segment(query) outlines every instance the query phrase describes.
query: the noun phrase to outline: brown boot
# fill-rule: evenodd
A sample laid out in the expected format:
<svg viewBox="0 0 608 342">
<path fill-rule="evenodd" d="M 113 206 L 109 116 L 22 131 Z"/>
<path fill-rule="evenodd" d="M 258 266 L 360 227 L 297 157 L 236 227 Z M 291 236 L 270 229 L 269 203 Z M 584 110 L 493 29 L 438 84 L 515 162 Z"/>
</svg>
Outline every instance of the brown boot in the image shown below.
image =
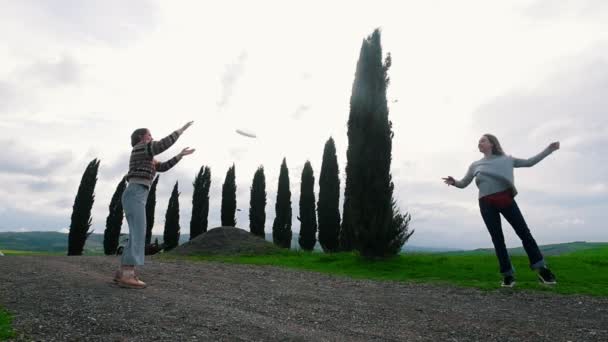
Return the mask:
<svg viewBox="0 0 608 342">
<path fill-rule="evenodd" d="M 123 270 L 121 276 L 118 280 L 117 285 L 124 288 L 142 289 L 146 287 L 147 285 L 136 277 L 135 274 L 134 270 Z"/>
</svg>

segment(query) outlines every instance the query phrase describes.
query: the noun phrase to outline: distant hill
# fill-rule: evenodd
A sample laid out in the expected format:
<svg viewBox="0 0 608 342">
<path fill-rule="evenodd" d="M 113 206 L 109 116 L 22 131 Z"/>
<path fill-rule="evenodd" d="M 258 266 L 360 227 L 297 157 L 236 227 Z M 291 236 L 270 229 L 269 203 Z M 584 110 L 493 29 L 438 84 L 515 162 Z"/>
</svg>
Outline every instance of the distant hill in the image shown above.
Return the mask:
<svg viewBox="0 0 608 342">
<path fill-rule="evenodd" d="M 403 249 L 402 248 L 402 253 L 434 253 L 457 252 L 462 252 L 465 250 L 457 248 L 439 247 L 431 247 L 411 245 L 406 243 Z"/>
<path fill-rule="evenodd" d="M 594 242 L 576 241 L 576 242 L 542 245 L 539 247 L 544 256 L 552 256 L 559 255 L 601 247 L 607 247 L 608 243 L 600 242 Z M 459 251 L 447 252 L 444 254 L 450 254 L 454 255 L 461 254 L 465 254 L 469 255 L 474 254 L 495 254 L 494 248 L 484 248 L 482 249 L 478 249 L 467 251 Z M 526 253 L 522 246 L 508 249 L 510 255 L 526 255 Z"/>
<path fill-rule="evenodd" d="M 57 232 L 0 232 L 0 250 L 14 250 L 40 252 L 67 253 L 68 234 Z M 103 235 L 96 234 L 92 234 L 87 241 L 85 248 L 85 254 L 98 254 L 103 252 Z"/>
<path fill-rule="evenodd" d="M 0 250 L 31 251 L 36 252 L 67 253 L 68 237 L 67 233 L 43 231 L 34 231 L 32 232 L 0 232 Z M 103 254 L 103 234 L 91 234 L 85 243 L 84 254 L 94 255 L 97 254 Z M 189 236 L 188 235 L 180 237 L 180 243 L 186 242 Z M 162 236 L 153 236 L 153 242 L 156 237 L 162 242 Z M 120 241 L 123 242 L 126 236 L 121 236 Z"/>
<path fill-rule="evenodd" d="M 67 252 L 68 233 L 41 231 L 34 231 L 32 232 L 0 232 L 0 250 L 7 250 L 60 253 Z M 103 234 L 91 234 L 86 241 L 84 254 L 103 254 Z M 439 252 L 452 251 L 456 249 L 444 248 L 420 247 L 406 244 L 405 252 Z M 295 250 L 301 249 L 298 242 L 299 235 L 297 233 L 292 236 L 291 248 Z M 187 242 L 189 239 L 189 234 L 180 234 L 180 244 Z M 164 241 L 162 235 L 153 235 L 152 242 L 157 238 L 160 242 Z M 266 240 L 272 242 L 272 234 L 269 233 L 264 236 Z M 321 251 L 322 249 L 318 241 L 315 246 L 315 250 Z M 122 245 L 128 234 L 124 234 L 120 239 Z"/>
<path fill-rule="evenodd" d="M 0 250 L 7 250 L 60 253 L 67 252 L 67 246 L 68 234 L 57 232 L 0 232 Z M 577 242 L 554 244 L 540 246 L 542 253 L 548 256 L 557 255 L 600 247 L 604 246 L 608 246 L 608 243 L 592 243 L 580 241 Z M 426 247 L 406 244 L 403 253 L 444 253 L 449 255 L 472 254 L 494 254 L 494 249 L 490 248 L 470 250 L 466 251 L 462 250 L 448 248 Z M 87 240 L 84 253 L 89 255 L 96 254 L 103 254 L 103 234 L 91 234 Z M 526 255 L 522 247 L 508 249 L 511 255 Z M 291 248 L 295 250 L 300 249 L 298 241 L 298 236 L 296 232 L 292 238 Z M 180 237 L 180 245 L 189 240 L 189 234 L 182 234 Z M 157 238 L 161 243 L 163 239 L 161 235 L 154 235 L 152 241 Z M 272 242 L 272 233 L 267 233 L 266 240 Z M 322 251 L 318 241 L 315 246 L 315 250 Z M 123 235 L 120 240 L 122 245 L 127 236 Z"/>
</svg>

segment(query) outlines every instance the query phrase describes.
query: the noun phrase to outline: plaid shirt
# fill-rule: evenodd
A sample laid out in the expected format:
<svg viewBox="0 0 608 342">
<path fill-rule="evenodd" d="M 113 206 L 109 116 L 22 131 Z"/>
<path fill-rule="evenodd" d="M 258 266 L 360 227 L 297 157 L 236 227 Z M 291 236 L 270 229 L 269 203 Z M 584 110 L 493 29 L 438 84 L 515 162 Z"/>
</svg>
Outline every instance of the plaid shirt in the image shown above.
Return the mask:
<svg viewBox="0 0 608 342">
<path fill-rule="evenodd" d="M 141 143 L 134 146 L 131 153 L 129 164 L 129 170 L 126 176 L 127 181 L 142 184 L 149 187 L 157 172 L 164 172 L 170 169 L 178 163 L 181 159 L 180 154 L 164 162 L 155 161 L 154 156 L 163 152 L 175 143 L 181 134 L 181 130 L 176 130 L 168 136 L 158 141 L 152 141 L 148 143 Z"/>
</svg>

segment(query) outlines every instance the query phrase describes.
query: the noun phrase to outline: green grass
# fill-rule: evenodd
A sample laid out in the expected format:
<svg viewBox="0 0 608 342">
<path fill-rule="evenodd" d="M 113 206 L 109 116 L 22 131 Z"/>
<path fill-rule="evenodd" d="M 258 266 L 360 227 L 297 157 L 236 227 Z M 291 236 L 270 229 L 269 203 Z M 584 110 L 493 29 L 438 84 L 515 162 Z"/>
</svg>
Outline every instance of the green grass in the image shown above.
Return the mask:
<svg viewBox="0 0 608 342">
<path fill-rule="evenodd" d="M 315 252 L 311 253 L 295 251 L 282 251 L 272 255 L 244 256 L 190 256 L 185 258 L 189 260 L 202 261 L 216 261 L 232 263 L 279 266 L 365 279 L 417 282 L 445 283 L 488 290 L 498 289 L 501 280 L 496 256 L 490 255 L 403 254 L 386 260 L 366 260 L 353 253 L 324 254 Z M 511 257 L 516 270 L 517 285 L 516 291 L 522 289 L 567 294 L 585 294 L 597 296 L 608 296 L 608 247 L 601 247 L 562 255 L 546 257 L 547 261 L 559 280 L 557 286 L 549 287 L 540 284 L 536 277 L 536 273 L 529 269 L 527 257 L 521 256 Z M 165 258 L 176 258 L 173 256 L 165 256 Z"/>
<path fill-rule="evenodd" d="M 14 336 L 14 332 L 13 332 L 11 324 L 12 320 L 10 314 L 0 307 L 0 340 L 5 340 L 10 338 Z"/>
</svg>

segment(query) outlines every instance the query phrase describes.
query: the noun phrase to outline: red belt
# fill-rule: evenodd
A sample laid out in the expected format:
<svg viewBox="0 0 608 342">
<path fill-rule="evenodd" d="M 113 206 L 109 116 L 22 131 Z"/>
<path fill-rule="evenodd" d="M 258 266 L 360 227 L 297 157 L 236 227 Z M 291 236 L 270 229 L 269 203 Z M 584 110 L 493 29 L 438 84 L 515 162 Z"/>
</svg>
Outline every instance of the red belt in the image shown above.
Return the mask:
<svg viewBox="0 0 608 342">
<path fill-rule="evenodd" d="M 513 194 L 511 189 L 509 189 L 504 191 L 488 195 L 481 198 L 486 204 L 489 204 L 498 208 L 505 208 L 511 205 L 513 201 Z"/>
</svg>

